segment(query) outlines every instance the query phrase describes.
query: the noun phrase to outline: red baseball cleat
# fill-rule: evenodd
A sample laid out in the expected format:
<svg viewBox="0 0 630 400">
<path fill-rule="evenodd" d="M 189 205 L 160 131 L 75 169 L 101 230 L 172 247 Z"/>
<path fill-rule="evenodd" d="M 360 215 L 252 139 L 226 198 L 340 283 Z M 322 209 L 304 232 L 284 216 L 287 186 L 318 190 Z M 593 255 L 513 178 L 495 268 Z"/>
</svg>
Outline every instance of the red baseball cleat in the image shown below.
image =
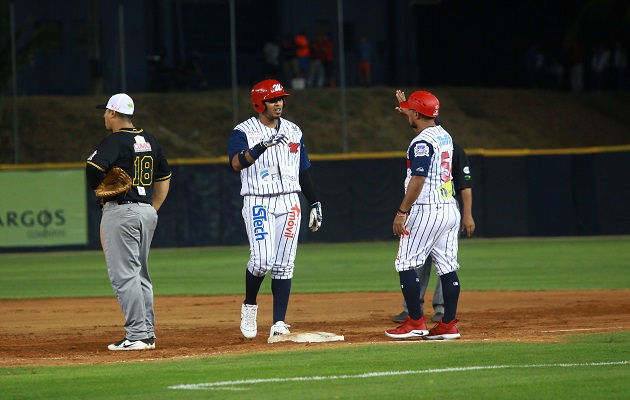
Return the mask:
<svg viewBox="0 0 630 400">
<path fill-rule="evenodd" d="M 418 320 L 414 320 L 408 316 L 405 322 L 397 328 L 385 331 L 385 334 L 389 337 L 397 339 L 416 338 L 420 338 L 428 334 L 428 332 L 424 317 L 424 316 Z"/>
<path fill-rule="evenodd" d="M 457 325 L 458 319 L 455 319 L 446 325 L 441 318 L 437 325 L 436 325 L 429 331 L 428 335 L 423 337 L 423 339 L 430 340 L 448 340 L 457 339 L 461 337 Z"/>
</svg>

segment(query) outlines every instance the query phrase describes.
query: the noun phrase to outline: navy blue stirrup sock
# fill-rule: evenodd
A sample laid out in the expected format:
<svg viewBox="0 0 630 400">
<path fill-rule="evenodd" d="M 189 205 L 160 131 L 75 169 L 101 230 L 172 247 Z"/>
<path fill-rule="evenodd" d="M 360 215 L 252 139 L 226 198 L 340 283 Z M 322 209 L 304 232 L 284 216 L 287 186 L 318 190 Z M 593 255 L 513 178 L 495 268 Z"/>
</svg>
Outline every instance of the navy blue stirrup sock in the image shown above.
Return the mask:
<svg viewBox="0 0 630 400">
<path fill-rule="evenodd" d="M 257 277 L 250 273 L 249 270 L 246 270 L 246 295 L 244 303 L 246 304 L 255 305 L 257 304 L 257 295 L 259 291 L 265 276 Z"/>
<path fill-rule="evenodd" d="M 273 320 L 274 324 L 279 321 L 285 321 L 286 314 L 288 306 L 292 280 L 290 279 L 272 279 L 271 286 L 273 297 Z"/>
<path fill-rule="evenodd" d="M 444 315 L 442 319 L 442 323 L 449 323 L 456 318 L 456 314 L 460 289 L 459 279 L 455 271 L 441 276 L 440 277 L 442 285 L 444 304 Z"/>
<path fill-rule="evenodd" d="M 405 300 L 410 317 L 415 320 L 420 319 L 423 315 L 421 308 L 419 297 L 420 291 L 420 285 L 418 277 L 415 270 L 399 271 L 399 277 L 403 296 Z"/>
</svg>

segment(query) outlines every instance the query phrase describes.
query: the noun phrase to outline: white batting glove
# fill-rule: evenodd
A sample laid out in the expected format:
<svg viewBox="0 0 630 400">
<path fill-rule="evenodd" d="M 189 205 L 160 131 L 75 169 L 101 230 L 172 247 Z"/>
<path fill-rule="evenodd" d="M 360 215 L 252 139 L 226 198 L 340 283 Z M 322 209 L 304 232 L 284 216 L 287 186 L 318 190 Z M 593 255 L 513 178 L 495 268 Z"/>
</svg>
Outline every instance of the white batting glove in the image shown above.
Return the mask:
<svg viewBox="0 0 630 400">
<path fill-rule="evenodd" d="M 313 204 L 312 203 L 311 208 L 309 222 L 309 227 L 312 232 L 317 231 L 320 227 L 323 219 L 322 215 L 321 202 L 317 202 Z"/>
<path fill-rule="evenodd" d="M 285 134 L 281 133 L 277 133 L 275 134 L 270 136 L 266 138 L 261 142 L 264 146 L 268 148 L 271 147 L 278 145 L 286 145 L 288 142 L 288 138 Z"/>
</svg>

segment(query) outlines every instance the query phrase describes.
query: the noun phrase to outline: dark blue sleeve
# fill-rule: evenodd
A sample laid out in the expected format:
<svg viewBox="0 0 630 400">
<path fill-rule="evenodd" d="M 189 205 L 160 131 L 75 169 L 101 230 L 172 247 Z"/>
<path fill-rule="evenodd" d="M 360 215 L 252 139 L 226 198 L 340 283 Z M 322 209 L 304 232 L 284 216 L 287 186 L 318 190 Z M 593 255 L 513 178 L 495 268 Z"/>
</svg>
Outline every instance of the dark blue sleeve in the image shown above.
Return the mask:
<svg viewBox="0 0 630 400">
<path fill-rule="evenodd" d="M 410 162 L 411 175 L 427 176 L 430 167 L 431 159 L 434 153 L 432 145 L 427 142 L 422 140 L 414 143 L 409 147 L 408 158 Z"/>
<path fill-rule="evenodd" d="M 300 143 L 300 148 L 301 146 L 300 153 L 300 171 L 304 171 L 308 169 L 311 165 L 311 163 L 308 157 L 305 146 L 303 140 L 303 138 L 301 138 Z"/>
<path fill-rule="evenodd" d="M 230 138 L 228 142 L 228 152 L 229 160 L 232 160 L 235 154 L 243 150 L 248 149 L 248 143 L 247 138 L 245 133 L 239 130 L 233 130 L 231 134 Z"/>
</svg>

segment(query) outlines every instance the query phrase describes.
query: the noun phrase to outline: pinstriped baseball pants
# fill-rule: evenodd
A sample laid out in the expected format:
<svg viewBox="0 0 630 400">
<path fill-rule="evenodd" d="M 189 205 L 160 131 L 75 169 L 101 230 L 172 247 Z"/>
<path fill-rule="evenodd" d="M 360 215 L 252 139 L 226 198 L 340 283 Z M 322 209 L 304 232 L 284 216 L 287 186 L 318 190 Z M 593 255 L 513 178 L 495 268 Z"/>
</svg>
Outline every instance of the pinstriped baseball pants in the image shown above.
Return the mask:
<svg viewBox="0 0 630 400">
<path fill-rule="evenodd" d="M 399 272 L 416 268 L 422 266 L 429 255 L 431 255 L 437 272 L 440 276 L 460 269 L 457 259 L 460 222 L 460 213 L 456 202 L 443 204 L 414 205 L 406 222 L 406 228 L 409 234 L 401 237 L 397 257 L 395 263 L 396 270 Z"/>
<path fill-rule="evenodd" d="M 244 205 L 242 211 L 250 246 L 250 257 L 247 267 L 250 273 L 257 277 L 265 276 L 270 270 L 272 279 L 289 279 L 293 278 L 293 273 L 302 215 L 298 193 L 291 193 L 271 196 L 244 196 Z"/>
</svg>

